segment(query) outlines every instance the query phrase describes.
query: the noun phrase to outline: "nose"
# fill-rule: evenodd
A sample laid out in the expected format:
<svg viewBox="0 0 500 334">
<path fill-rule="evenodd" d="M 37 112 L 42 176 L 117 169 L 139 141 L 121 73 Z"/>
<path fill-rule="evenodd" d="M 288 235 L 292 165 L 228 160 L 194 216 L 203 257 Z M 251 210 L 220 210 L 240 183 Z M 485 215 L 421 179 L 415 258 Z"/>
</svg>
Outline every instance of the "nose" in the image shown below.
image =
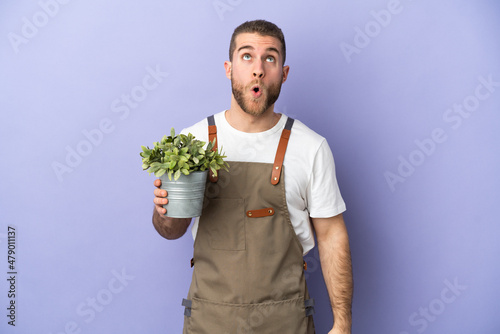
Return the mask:
<svg viewBox="0 0 500 334">
<path fill-rule="evenodd" d="M 261 79 L 263 76 L 263 75 L 262 71 L 254 71 L 253 75 L 256 79 L 257 78 Z"/>
<path fill-rule="evenodd" d="M 262 65 L 263 65 L 261 61 L 256 61 L 254 65 L 253 74 L 254 78 L 259 78 L 259 79 L 263 78 L 264 74 L 264 69 Z"/>
</svg>

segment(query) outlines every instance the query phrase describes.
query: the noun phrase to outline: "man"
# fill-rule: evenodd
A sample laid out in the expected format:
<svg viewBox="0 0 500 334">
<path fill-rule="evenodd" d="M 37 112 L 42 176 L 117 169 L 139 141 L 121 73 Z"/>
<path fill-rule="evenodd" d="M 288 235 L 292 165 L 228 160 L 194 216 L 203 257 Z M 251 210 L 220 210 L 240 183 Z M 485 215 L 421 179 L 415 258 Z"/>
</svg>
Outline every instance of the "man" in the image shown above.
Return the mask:
<svg viewBox="0 0 500 334">
<path fill-rule="evenodd" d="M 336 182 L 333 157 L 326 140 L 300 122 L 274 112 L 274 104 L 289 73 L 289 66 L 285 66 L 286 49 L 283 34 L 277 26 L 267 21 L 259 20 L 244 23 L 235 29 L 230 44 L 229 60 L 224 63 L 226 75 L 231 81 L 232 95 L 230 108 L 206 119 L 183 131 L 192 133 L 199 139 L 206 141 L 216 138 L 217 147 L 222 146 L 230 165 L 229 172 L 222 171 L 207 184 L 205 206 L 201 217 L 196 219 L 191 230 L 194 238 L 193 278 L 187 298 L 183 302 L 185 309 L 184 333 L 224 334 L 229 333 L 305 333 L 315 333 L 312 318 L 314 304 L 308 293 L 305 281 L 303 256 L 314 246 L 313 229 L 316 233 L 322 268 L 334 315 L 334 325 L 329 334 L 349 334 L 351 330 L 352 273 L 348 236 L 341 213 L 346 210 Z M 166 239 L 175 239 L 184 235 L 192 219 L 170 218 L 162 206 L 168 202 L 166 190 L 155 189 L 153 222 L 157 231 Z M 155 186 L 161 186 L 160 180 L 155 180 Z"/>
</svg>

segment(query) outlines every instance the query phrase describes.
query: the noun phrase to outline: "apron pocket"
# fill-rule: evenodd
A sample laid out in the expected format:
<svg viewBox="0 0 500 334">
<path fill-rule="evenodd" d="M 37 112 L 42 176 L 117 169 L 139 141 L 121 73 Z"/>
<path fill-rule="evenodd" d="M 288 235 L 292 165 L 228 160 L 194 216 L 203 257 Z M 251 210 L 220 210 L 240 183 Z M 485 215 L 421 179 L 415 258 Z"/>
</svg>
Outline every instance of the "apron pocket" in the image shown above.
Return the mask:
<svg viewBox="0 0 500 334">
<path fill-rule="evenodd" d="M 213 302 L 195 298 L 192 301 L 191 316 L 186 318 L 187 333 L 192 334 L 275 334 L 279 333 L 288 334 L 304 334 L 308 333 L 308 322 L 313 320 L 306 317 L 306 313 L 304 305 L 304 298 L 299 298 L 287 300 L 254 304 L 233 304 Z"/>
<path fill-rule="evenodd" d="M 205 229 L 202 233 L 208 234 L 210 247 L 217 250 L 223 250 L 240 251 L 246 249 L 245 215 L 243 199 L 222 198 L 224 199 L 211 199 L 209 205 L 203 213 L 200 222 L 200 228 Z M 206 222 L 216 221 L 217 224 L 203 223 Z"/>
</svg>

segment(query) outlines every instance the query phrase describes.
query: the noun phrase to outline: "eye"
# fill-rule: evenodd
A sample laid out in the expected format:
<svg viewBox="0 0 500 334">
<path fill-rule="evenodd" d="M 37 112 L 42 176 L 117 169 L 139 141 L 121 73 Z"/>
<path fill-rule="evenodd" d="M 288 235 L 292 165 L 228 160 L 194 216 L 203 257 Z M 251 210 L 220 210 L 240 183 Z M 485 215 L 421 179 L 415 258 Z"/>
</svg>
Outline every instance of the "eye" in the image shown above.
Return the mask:
<svg viewBox="0 0 500 334">
<path fill-rule="evenodd" d="M 244 54 L 242 58 L 244 59 L 242 60 L 250 60 L 251 58 L 252 57 L 248 54 Z"/>
<path fill-rule="evenodd" d="M 272 56 L 268 56 L 267 58 L 266 56 L 266 61 L 269 62 L 275 62 L 275 58 Z"/>
</svg>

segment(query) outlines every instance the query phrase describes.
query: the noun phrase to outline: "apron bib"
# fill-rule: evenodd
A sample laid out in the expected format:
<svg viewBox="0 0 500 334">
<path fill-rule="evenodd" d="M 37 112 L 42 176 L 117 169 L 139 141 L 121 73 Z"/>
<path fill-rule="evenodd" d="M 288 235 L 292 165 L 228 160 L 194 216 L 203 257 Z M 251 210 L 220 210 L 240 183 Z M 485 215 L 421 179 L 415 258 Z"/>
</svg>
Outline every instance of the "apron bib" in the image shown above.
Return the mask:
<svg viewBox="0 0 500 334">
<path fill-rule="evenodd" d="M 184 334 L 314 334 L 314 326 L 312 317 L 314 301 L 309 298 L 304 273 L 303 249 L 290 221 L 285 197 L 284 172 L 282 164 L 293 119 L 289 118 L 281 139 L 275 164 L 244 162 L 230 162 L 229 173 L 220 169 L 218 178 L 212 178 L 207 184 L 205 201 L 194 245 L 193 276 L 187 299 L 182 300 L 185 307 Z M 217 135 L 212 115 L 209 120 L 211 138 Z"/>
</svg>

